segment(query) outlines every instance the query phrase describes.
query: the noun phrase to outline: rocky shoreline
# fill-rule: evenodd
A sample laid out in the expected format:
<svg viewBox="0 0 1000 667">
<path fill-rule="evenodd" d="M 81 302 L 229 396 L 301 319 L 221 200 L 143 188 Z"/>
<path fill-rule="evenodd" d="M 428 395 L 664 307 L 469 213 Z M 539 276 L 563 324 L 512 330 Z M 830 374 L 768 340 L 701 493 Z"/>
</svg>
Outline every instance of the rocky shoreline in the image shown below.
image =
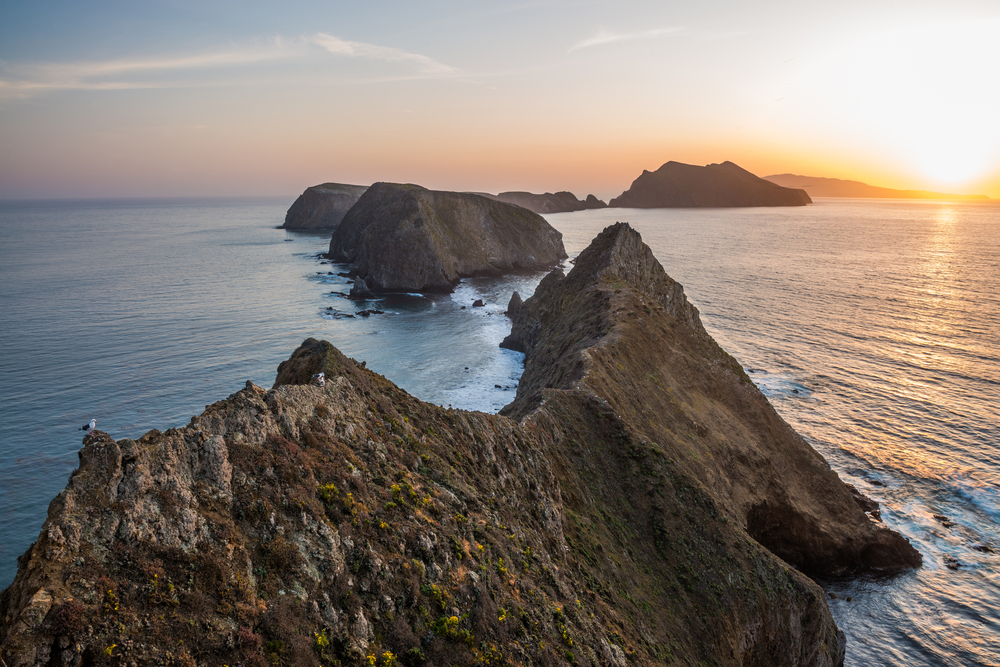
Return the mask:
<svg viewBox="0 0 1000 667">
<path fill-rule="evenodd" d="M 639 665 L 684 662 L 732 665 L 838 665 L 845 650 L 821 589 L 806 575 L 898 570 L 919 566 L 920 556 L 900 535 L 877 524 L 814 450 L 779 417 L 741 369 L 703 330 L 697 312 L 627 224 L 606 228 L 565 275 L 556 270 L 542 281 L 534 296 L 508 309 L 514 322 L 508 344 L 526 351 L 525 370 L 515 400 L 499 415 L 452 410 L 421 402 L 322 341 L 308 340 L 281 366 L 271 391 L 251 385 L 210 407 L 184 427 L 115 442 L 100 431 L 88 434 L 69 485 L 52 503 L 38 540 L 19 560 L 18 577 L 0 596 L 0 655 L 7 665 L 218 664 L 524 664 Z M 320 370 L 327 374 L 324 388 L 310 383 Z"/>
</svg>

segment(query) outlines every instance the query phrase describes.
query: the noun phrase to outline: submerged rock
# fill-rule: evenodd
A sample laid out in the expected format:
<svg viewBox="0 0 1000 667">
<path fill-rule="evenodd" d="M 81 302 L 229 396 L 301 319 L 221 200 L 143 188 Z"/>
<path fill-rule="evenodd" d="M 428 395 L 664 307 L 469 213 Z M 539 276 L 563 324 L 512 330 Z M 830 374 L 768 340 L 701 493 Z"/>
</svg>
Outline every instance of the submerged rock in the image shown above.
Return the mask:
<svg viewBox="0 0 1000 667">
<path fill-rule="evenodd" d="M 252 385 L 210 406 L 187 426 L 116 441 L 99 431 L 88 435 L 69 485 L 53 501 L 37 542 L 21 557 L 15 582 L 0 595 L 0 658 L 10 667 L 56 664 L 151 663 L 173 659 L 177 664 L 368 664 L 367 656 L 389 653 L 402 664 L 532 664 L 627 665 L 682 664 L 831 666 L 843 663 L 844 645 L 820 588 L 789 562 L 819 573 L 869 567 L 892 569 L 914 564 L 905 539 L 871 524 L 825 462 L 779 418 L 733 360 L 702 330 L 696 311 L 627 224 L 603 231 L 567 276 L 554 271 L 514 313 L 512 338 L 527 352 L 525 373 L 514 400 L 502 416 L 448 409 L 419 401 L 324 341 L 308 339 L 280 367 L 271 391 Z M 325 387 L 310 383 L 322 371 Z"/>
<path fill-rule="evenodd" d="M 325 183 L 320 185 L 309 187 L 299 196 L 288 210 L 282 228 L 298 230 L 327 229 L 335 229 L 340 223 L 347 212 L 367 189 L 367 186 L 362 186 L 331 183 Z"/>
<path fill-rule="evenodd" d="M 561 234 L 538 215 L 519 207 L 488 199 L 475 194 L 433 191 L 414 185 L 376 183 L 360 198 L 334 233 L 330 245 L 330 257 L 338 261 L 352 262 L 358 275 L 366 277 L 374 291 L 451 291 L 460 278 L 478 275 L 499 275 L 506 272 L 549 267 L 566 257 Z"/>
<path fill-rule="evenodd" d="M 644 171 L 623 194 L 609 202 L 609 207 L 639 208 L 796 206 L 806 205 L 812 202 L 804 190 L 783 187 L 758 177 L 731 162 L 698 166 L 669 161 L 654 172 Z"/>
</svg>

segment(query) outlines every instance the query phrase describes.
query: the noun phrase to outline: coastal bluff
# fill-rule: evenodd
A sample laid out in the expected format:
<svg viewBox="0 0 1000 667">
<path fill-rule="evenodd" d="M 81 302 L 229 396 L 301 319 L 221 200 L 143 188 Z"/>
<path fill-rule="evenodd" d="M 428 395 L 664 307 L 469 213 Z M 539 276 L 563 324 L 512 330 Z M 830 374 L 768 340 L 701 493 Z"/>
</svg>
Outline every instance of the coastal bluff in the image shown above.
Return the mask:
<svg viewBox="0 0 1000 667">
<path fill-rule="evenodd" d="M 367 186 L 363 186 L 332 183 L 325 183 L 307 188 L 293 203 L 287 212 L 284 223 L 281 228 L 293 230 L 331 230 L 337 227 L 345 215 L 367 189 Z"/>
<path fill-rule="evenodd" d="M 731 162 L 698 166 L 669 161 L 653 172 L 644 170 L 627 191 L 609 202 L 609 207 L 632 208 L 722 207 L 800 206 L 811 204 L 811 200 L 805 190 L 783 187 L 759 177 Z"/>
<path fill-rule="evenodd" d="M 181 427 L 116 441 L 98 430 L 87 435 L 67 487 L 53 500 L 38 539 L 18 560 L 18 576 L 0 596 L 0 655 L 7 666 L 155 664 L 424 665 L 527 664 L 630 665 L 688 664 L 829 666 L 843 663 L 844 639 L 831 618 L 823 591 L 804 573 L 890 572 L 919 565 L 919 556 L 901 536 L 869 519 L 826 463 L 776 415 L 739 366 L 703 330 L 696 310 L 630 227 L 621 223 L 603 231 L 568 272 L 553 271 L 515 311 L 510 345 L 526 350 L 525 373 L 514 402 L 499 415 L 448 409 L 420 401 L 323 341 L 308 339 L 279 368 L 272 390 L 248 384 Z M 309 383 L 322 370 L 326 386 Z"/>
<path fill-rule="evenodd" d="M 332 236 L 328 255 L 332 260 L 353 263 L 353 271 L 369 291 L 451 291 L 461 278 L 482 275 L 499 275 L 510 271 L 547 269 L 567 257 L 560 233 L 539 215 L 521 207 L 493 200 L 476 194 L 429 190 L 420 186 L 377 182 L 365 192 L 347 214 Z"/>
</svg>

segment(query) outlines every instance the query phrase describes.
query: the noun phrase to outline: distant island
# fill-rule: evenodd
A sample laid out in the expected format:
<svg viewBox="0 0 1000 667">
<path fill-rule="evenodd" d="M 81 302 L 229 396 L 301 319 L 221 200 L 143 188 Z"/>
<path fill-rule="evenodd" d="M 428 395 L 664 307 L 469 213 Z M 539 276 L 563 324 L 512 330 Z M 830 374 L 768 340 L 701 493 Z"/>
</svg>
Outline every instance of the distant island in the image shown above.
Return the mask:
<svg viewBox="0 0 1000 667">
<path fill-rule="evenodd" d="M 654 172 L 644 171 L 632 184 L 630 188 L 609 202 L 609 207 L 633 208 L 728 207 L 786 206 L 800 206 L 810 204 L 811 200 L 805 190 L 784 187 L 763 179 L 729 161 L 705 166 L 698 166 L 669 161 Z"/>
<path fill-rule="evenodd" d="M 831 178 L 804 176 L 785 173 L 763 177 L 768 181 L 783 187 L 804 189 L 811 197 L 877 198 L 949 200 L 989 200 L 986 195 L 966 195 L 917 190 L 900 190 L 869 185 L 863 182 Z"/>
<path fill-rule="evenodd" d="M 609 205 L 591 194 L 583 200 L 578 199 L 572 192 L 562 191 L 555 193 L 534 194 L 529 192 L 512 191 L 510 192 L 502 192 L 495 196 L 491 195 L 485 195 L 495 200 L 520 206 L 537 213 L 554 213 L 605 208 Z"/>
</svg>

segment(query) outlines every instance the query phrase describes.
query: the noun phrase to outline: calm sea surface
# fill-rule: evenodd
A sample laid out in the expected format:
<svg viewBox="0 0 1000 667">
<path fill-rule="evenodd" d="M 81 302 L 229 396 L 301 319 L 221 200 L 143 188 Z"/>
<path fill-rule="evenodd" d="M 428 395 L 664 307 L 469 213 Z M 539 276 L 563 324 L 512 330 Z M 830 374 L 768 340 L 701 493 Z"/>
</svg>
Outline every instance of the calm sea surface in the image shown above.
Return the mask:
<svg viewBox="0 0 1000 667">
<path fill-rule="evenodd" d="M 605 226 L 621 219 L 631 223 L 701 311 L 706 327 L 747 369 L 784 417 L 808 439 L 844 478 L 881 502 L 885 522 L 905 534 L 924 555 L 924 568 L 897 578 L 824 582 L 837 623 L 848 635 L 848 665 L 1000 665 L 1000 205 L 825 199 L 805 208 L 682 210 L 601 210 L 548 216 L 574 257 Z M 496 347 L 510 327 L 502 313 L 513 289 L 529 296 L 541 274 L 465 282 L 451 295 L 428 298 L 409 294 L 358 305 L 342 297 L 350 287 L 336 273 L 346 269 L 316 258 L 327 247 L 328 235 L 276 231 L 290 202 L 285 199 L 0 202 L 0 380 L 6 389 L 0 445 L 0 587 L 14 579 L 17 558 L 38 535 L 49 501 L 62 489 L 76 464 L 82 425 L 92 418 L 116 439 L 183 424 L 207 405 L 240 389 L 247 379 L 270 387 L 277 367 L 306 336 L 325 338 L 422 399 L 456 407 L 495 411 L 513 398 L 522 356 Z M 346 317 L 374 307 L 385 314 Z M 481 297 L 486 308 L 470 308 Z"/>
</svg>

